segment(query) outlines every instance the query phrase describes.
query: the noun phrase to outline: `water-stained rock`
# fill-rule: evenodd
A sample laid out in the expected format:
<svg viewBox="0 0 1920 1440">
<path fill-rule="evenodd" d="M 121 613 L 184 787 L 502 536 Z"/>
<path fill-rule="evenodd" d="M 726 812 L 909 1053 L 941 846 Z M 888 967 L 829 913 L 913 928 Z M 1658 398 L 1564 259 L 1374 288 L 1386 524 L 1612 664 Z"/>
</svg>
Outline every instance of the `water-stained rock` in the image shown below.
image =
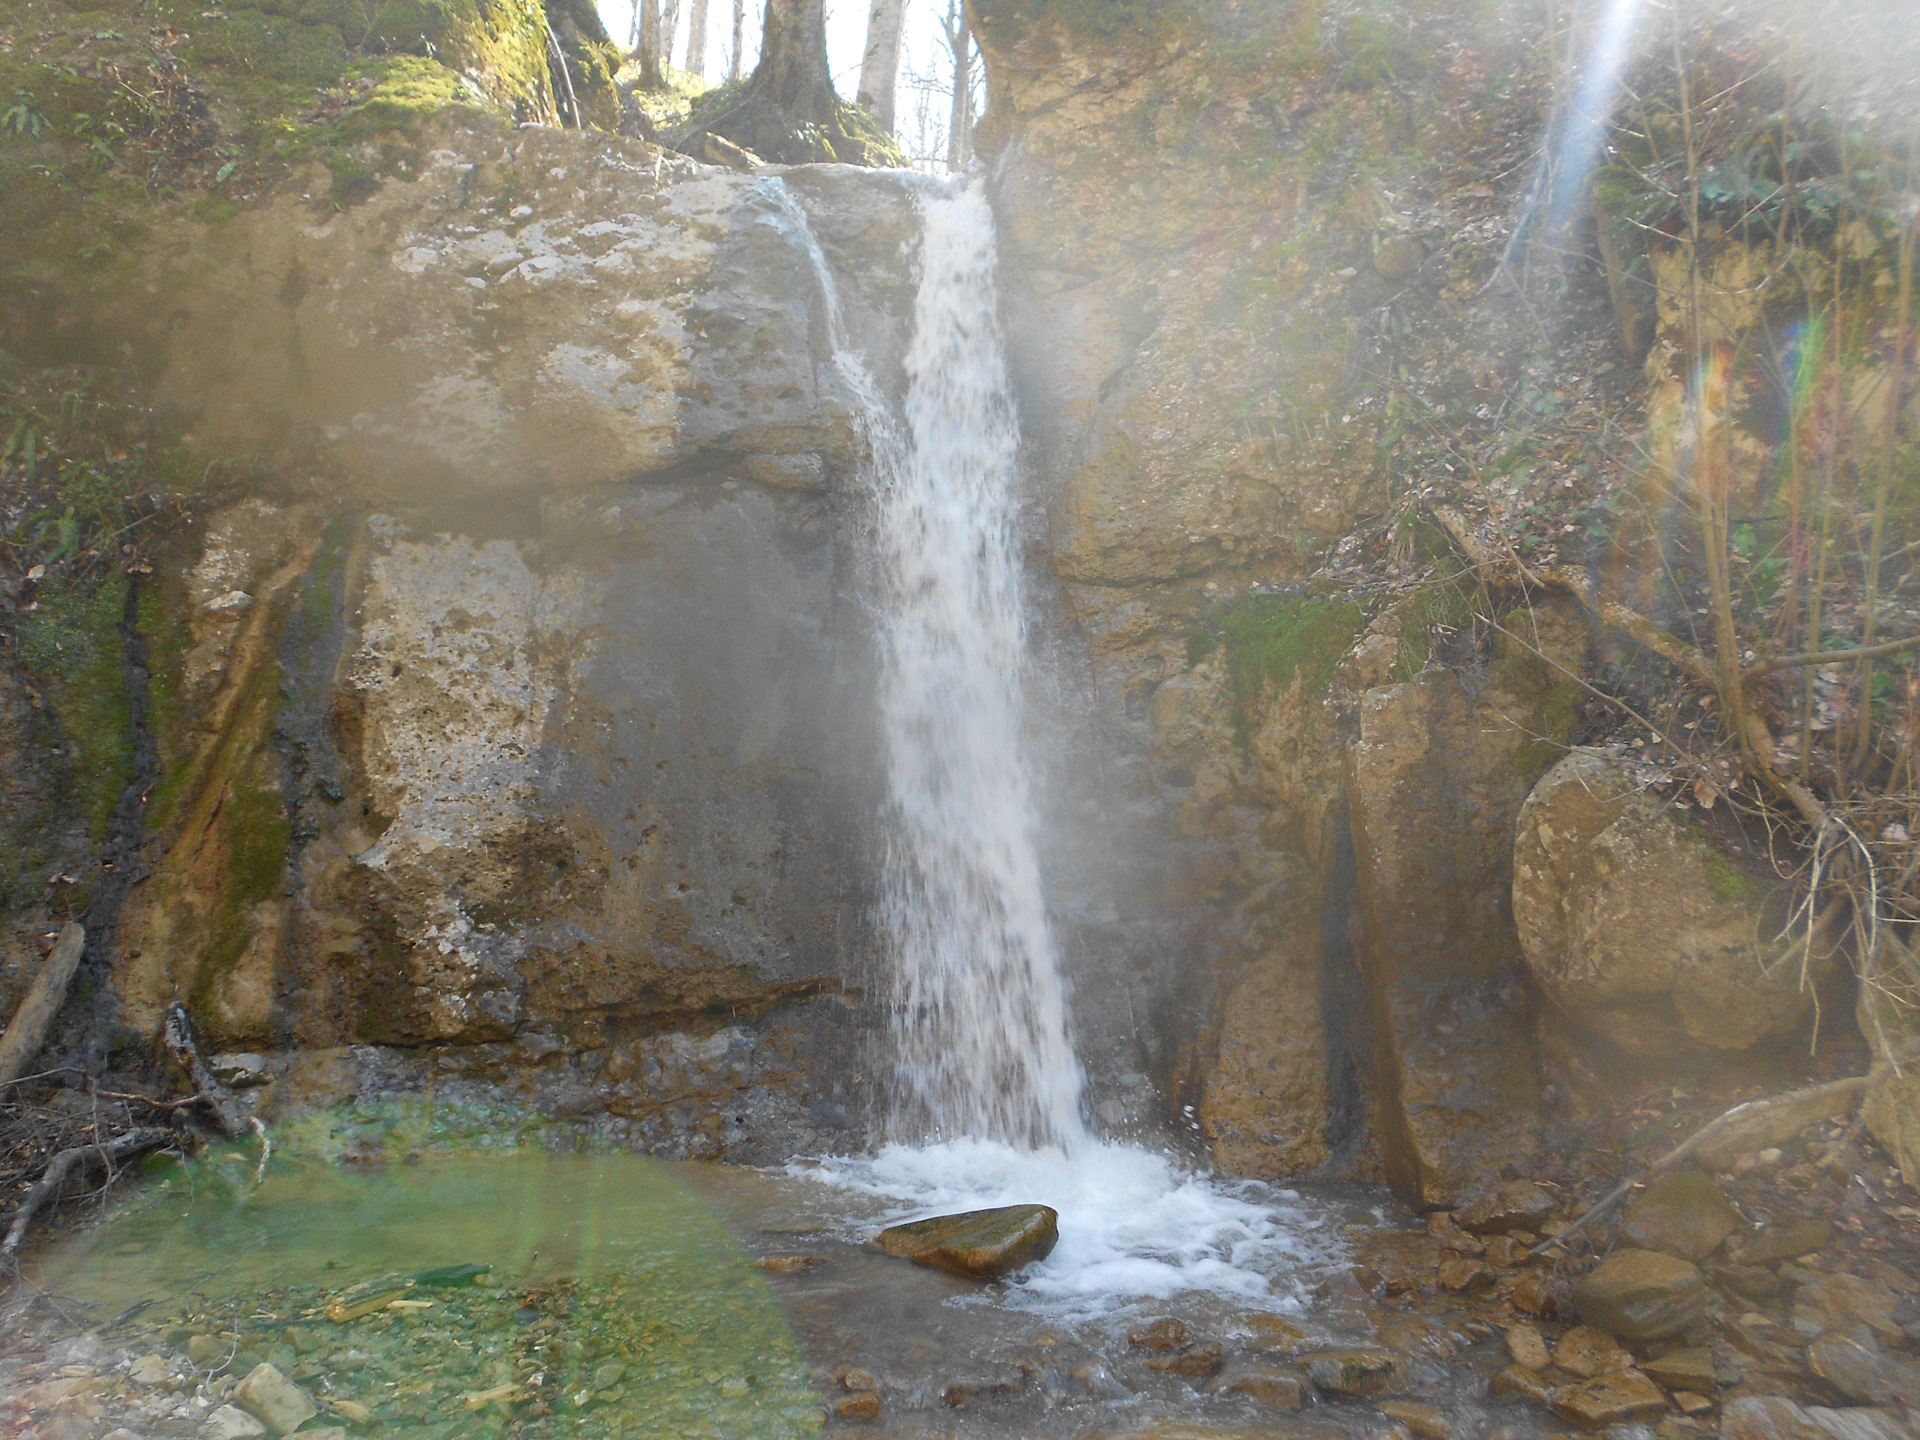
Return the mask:
<svg viewBox="0 0 1920 1440">
<path fill-rule="evenodd" d="M 1894 1406 L 1910 1410 L 1920 1406 L 1920 1365 L 1886 1352 L 1873 1339 L 1828 1333 L 1815 1339 L 1808 1349 L 1808 1367 L 1842 1397 L 1861 1404 L 1877 1406 Z"/>
<path fill-rule="evenodd" d="M 1513 913 L 1529 968 L 1549 998 L 1575 1025 L 1637 1057 L 1657 1061 L 1688 1050 L 1739 1051 L 1794 1029 L 1811 1014 L 1813 998 L 1796 965 L 1776 964 L 1776 941 L 1790 908 L 1790 892 L 1767 868 L 1640 785 L 1624 762 L 1600 751 L 1576 751 L 1537 783 L 1518 819 L 1513 872 Z M 1833 973 L 1836 960 L 1816 946 L 1810 977 L 1816 986 Z"/>
<path fill-rule="evenodd" d="M 1697 1322 L 1704 1312 L 1705 1288 L 1700 1270 L 1690 1263 L 1652 1251 L 1629 1249 L 1618 1251 L 1590 1273 L 1576 1281 L 1572 1291 L 1576 1310 L 1583 1322 L 1630 1341 L 1651 1340 L 1678 1333 Z"/>
<path fill-rule="evenodd" d="M 1058 1213 L 1045 1205 L 1018 1205 L 955 1214 L 888 1227 L 874 1239 L 881 1250 L 926 1266 L 977 1279 L 995 1279 L 1049 1255 L 1058 1240 Z"/>
<path fill-rule="evenodd" d="M 1620 1237 L 1630 1246 L 1660 1252 L 1694 1263 L 1703 1260 L 1746 1223 L 1713 1181 L 1697 1170 L 1680 1170 L 1658 1179 L 1633 1198 L 1621 1220 Z"/>
<path fill-rule="evenodd" d="M 1545 1221 L 1553 1216 L 1557 1208 L 1556 1202 L 1544 1189 L 1530 1181 L 1506 1182 L 1474 1197 L 1453 1215 L 1454 1223 L 1461 1229 L 1476 1235 L 1491 1235 L 1521 1232 L 1537 1234 Z"/>
<path fill-rule="evenodd" d="M 1317 1390 L 1345 1398 L 1367 1398 L 1395 1393 L 1404 1388 L 1407 1376 L 1405 1364 L 1394 1351 L 1369 1347 L 1328 1350 L 1299 1357 L 1296 1363 Z"/>
<path fill-rule="evenodd" d="M 318 1414 L 318 1408 L 304 1389 L 295 1384 L 273 1365 L 263 1362 L 254 1367 L 232 1390 L 232 1400 L 281 1436 L 290 1434 Z"/>
<path fill-rule="evenodd" d="M 1600 1429 L 1662 1414 L 1667 1410 L 1666 1397 L 1657 1385 L 1636 1370 L 1615 1370 L 1555 1392 L 1550 1405 L 1555 1413 L 1587 1429 Z"/>
</svg>

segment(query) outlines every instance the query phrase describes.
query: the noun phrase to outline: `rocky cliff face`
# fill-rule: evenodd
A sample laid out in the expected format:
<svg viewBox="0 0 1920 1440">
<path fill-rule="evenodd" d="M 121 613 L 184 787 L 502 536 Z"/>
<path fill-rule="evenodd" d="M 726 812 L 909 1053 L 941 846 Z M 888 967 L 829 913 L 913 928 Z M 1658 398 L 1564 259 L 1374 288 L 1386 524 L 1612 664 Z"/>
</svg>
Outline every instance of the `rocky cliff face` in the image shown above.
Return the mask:
<svg viewBox="0 0 1920 1440">
<path fill-rule="evenodd" d="M 609 134 L 551 130 L 444 104 L 360 167 L 294 159 L 244 205 L 167 204 L 98 283 L 75 283 L 41 254 L 7 337 L 94 355 L 110 333 L 201 478 L 154 547 L 74 554 L 9 583 L 15 638 L 0 718 L 9 766 L 10 987 L 19 989 L 66 884 L 96 925 L 95 992 L 69 1015 L 66 1052 L 137 1059 L 168 1002 L 185 998 L 219 1046 L 273 1051 L 277 1109 L 393 1089 L 515 1098 L 665 1153 L 762 1159 L 863 1141 L 889 981 L 869 927 L 879 802 L 856 425 L 831 363 L 812 230 L 872 372 L 897 390 L 915 254 L 911 191 L 896 179 L 834 167 L 736 174 Z M 1644 252 L 1574 270 L 1547 350 L 1526 307 L 1489 300 L 1541 91 L 1528 51 L 1442 7 L 1255 16 L 1224 2 L 1171 24 L 1102 30 L 1098 7 L 981 7 L 993 94 L 983 144 L 1003 237 L 1004 310 L 1026 421 L 1047 860 L 1096 1117 L 1114 1133 L 1185 1133 L 1230 1174 L 1387 1179 L 1416 1206 L 1453 1206 L 1493 1174 L 1527 1166 L 1582 1064 L 1674 1046 L 1742 1058 L 1805 1022 L 1803 991 L 1744 992 L 1745 933 L 1777 898 L 1744 871 L 1690 911 L 1699 945 L 1620 927 L 1746 855 L 1742 840 L 1571 787 L 1587 770 L 1639 783 L 1618 754 L 1557 762 L 1587 723 L 1585 678 L 1607 659 L 1589 613 L 1562 595 L 1500 593 L 1430 518 L 1450 492 L 1461 433 L 1499 431 L 1512 392 L 1598 432 L 1638 413 L 1633 365 L 1678 322 L 1643 305 Z M 1473 475 L 1488 515 L 1540 513 L 1521 483 Z M 1541 485 L 1600 493 L 1586 466 L 1540 462 Z M 1580 527 L 1540 524 L 1541 565 Z"/>
</svg>

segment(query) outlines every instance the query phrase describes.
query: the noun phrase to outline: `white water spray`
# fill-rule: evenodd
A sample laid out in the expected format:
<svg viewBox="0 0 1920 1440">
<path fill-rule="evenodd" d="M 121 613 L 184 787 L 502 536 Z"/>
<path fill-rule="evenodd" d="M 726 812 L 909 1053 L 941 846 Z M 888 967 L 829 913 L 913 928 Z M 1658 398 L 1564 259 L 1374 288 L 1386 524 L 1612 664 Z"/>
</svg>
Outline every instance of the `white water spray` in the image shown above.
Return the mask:
<svg viewBox="0 0 1920 1440">
<path fill-rule="evenodd" d="M 1167 1157 L 1093 1138 L 1080 1115 L 1084 1077 L 1071 1044 L 1063 980 L 1045 909 L 1031 777 L 1022 753 L 1023 679 L 1029 667 L 1017 535 L 1017 427 L 997 322 L 994 221 L 982 188 L 921 188 L 922 243 L 903 428 L 893 417 L 859 355 L 846 344 L 833 278 L 797 200 L 775 180 L 776 204 L 804 241 L 828 308 L 832 363 L 854 404 L 876 510 L 872 540 L 883 593 L 881 707 L 886 753 L 889 838 L 880 918 L 893 947 L 898 987 L 893 1021 L 898 1070 L 891 1142 L 873 1157 L 829 1159 L 794 1172 L 902 1202 L 903 1216 L 1038 1200 L 1060 1211 L 1061 1242 L 1051 1256 L 1020 1279 L 1016 1301 L 1079 1314 L 1197 1289 L 1232 1295 L 1243 1303 L 1297 1307 L 1308 1265 L 1339 1253 L 1327 1222 L 1290 1193 L 1256 1185 L 1224 1187 L 1182 1171 Z"/>
<path fill-rule="evenodd" d="M 895 1139 L 999 1139 L 1020 1148 L 1075 1147 L 1087 1139 L 1079 1111 L 1083 1078 L 1069 1039 L 1065 995 L 1044 903 L 1030 778 L 1022 755 L 1022 682 L 1027 663 L 1023 597 L 1015 531 L 1018 436 L 995 310 L 994 220 L 978 186 L 923 202 L 922 255 L 907 373 L 908 454 L 894 473 L 882 478 L 877 539 L 888 590 L 882 695 L 891 816 L 883 912 L 899 976 L 895 1031 L 899 1060 Z"/>
</svg>

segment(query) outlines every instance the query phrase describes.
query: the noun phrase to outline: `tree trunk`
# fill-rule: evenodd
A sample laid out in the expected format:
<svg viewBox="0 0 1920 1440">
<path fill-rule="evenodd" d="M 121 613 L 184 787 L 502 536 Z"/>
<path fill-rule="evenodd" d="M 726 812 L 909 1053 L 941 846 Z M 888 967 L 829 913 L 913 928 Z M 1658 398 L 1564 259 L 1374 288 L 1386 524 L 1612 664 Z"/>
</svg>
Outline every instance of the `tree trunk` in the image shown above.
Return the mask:
<svg viewBox="0 0 1920 1440">
<path fill-rule="evenodd" d="M 759 61 L 753 75 L 754 90 L 762 101 L 776 107 L 793 121 L 834 128 L 837 120 L 834 95 L 827 62 L 823 0 L 768 0 Z"/>
<path fill-rule="evenodd" d="M 948 169 L 957 173 L 970 157 L 973 111 L 971 50 L 973 41 L 964 7 L 950 7 L 946 28 L 955 63 L 954 80 L 948 135 Z"/>
<path fill-rule="evenodd" d="M 660 0 L 640 0 L 638 56 L 641 70 L 641 82 L 651 88 L 661 83 Z"/>
<path fill-rule="evenodd" d="M 662 11 L 660 57 L 663 70 L 671 66 L 682 0 L 665 0 Z"/>
<path fill-rule="evenodd" d="M 858 102 L 871 110 L 882 129 L 892 133 L 895 126 L 896 87 L 899 68 L 904 0 L 872 0 L 866 45 L 858 91 Z"/>
<path fill-rule="evenodd" d="M 743 53 L 746 0 L 733 0 L 731 50 L 728 80 L 736 83 L 741 77 L 743 70 Z"/>
<path fill-rule="evenodd" d="M 709 23 L 709 0 L 692 0 L 689 15 L 689 30 L 687 46 L 687 70 L 704 80 L 706 69 L 706 46 Z"/>
<path fill-rule="evenodd" d="M 65 1000 L 85 950 L 85 931 L 79 923 L 69 922 L 62 930 L 55 945 L 44 962 L 0 1042 L 0 1087 L 18 1079 L 43 1047 L 48 1030 Z"/>
</svg>

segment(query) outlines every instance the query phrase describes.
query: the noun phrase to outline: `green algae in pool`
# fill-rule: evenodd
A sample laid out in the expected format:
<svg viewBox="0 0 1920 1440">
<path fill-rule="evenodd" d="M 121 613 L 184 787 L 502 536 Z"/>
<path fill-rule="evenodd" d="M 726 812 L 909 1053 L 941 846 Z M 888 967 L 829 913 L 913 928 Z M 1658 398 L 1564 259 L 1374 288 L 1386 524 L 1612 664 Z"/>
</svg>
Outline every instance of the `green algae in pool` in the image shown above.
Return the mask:
<svg viewBox="0 0 1920 1440">
<path fill-rule="evenodd" d="M 413 1440 L 475 1436 L 781 1437 L 818 1431 L 823 1421 L 777 1300 L 718 1219 L 659 1163 L 638 1156 L 524 1151 L 486 1156 L 434 1154 L 378 1168 L 343 1168 L 310 1158 L 279 1159 L 256 1191 L 233 1151 L 161 1178 L 116 1218 L 47 1252 L 41 1282 L 103 1323 L 147 1302 L 131 1325 L 152 1334 L 154 1349 L 184 1349 L 195 1335 L 207 1369 L 273 1361 L 321 1399 L 369 1406 L 377 1432 Z M 341 1325 L 323 1318 L 325 1300 L 359 1283 L 463 1264 L 492 1267 L 464 1284 L 415 1287 L 404 1304 Z"/>
</svg>

